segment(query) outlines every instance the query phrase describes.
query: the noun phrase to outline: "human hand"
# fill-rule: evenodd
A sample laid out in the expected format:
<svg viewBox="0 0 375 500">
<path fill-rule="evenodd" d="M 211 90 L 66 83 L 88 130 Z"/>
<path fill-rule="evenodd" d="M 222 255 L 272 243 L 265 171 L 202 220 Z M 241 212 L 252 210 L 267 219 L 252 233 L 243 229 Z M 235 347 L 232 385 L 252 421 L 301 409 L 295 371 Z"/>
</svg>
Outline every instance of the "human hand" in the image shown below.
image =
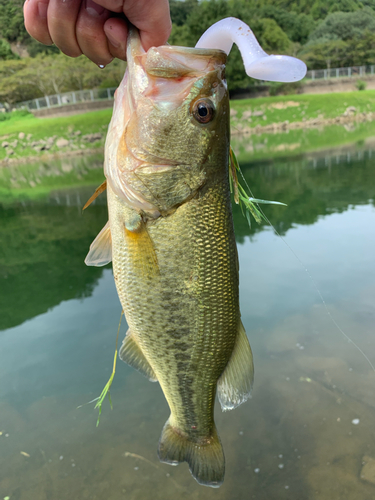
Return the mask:
<svg viewBox="0 0 375 500">
<path fill-rule="evenodd" d="M 105 66 L 115 57 L 126 60 L 126 44 L 128 29 L 126 18 L 139 29 L 142 45 L 146 51 L 152 46 L 158 46 L 166 43 L 171 31 L 171 23 L 168 0 L 95 0 L 31 0 L 25 0 L 24 9 L 25 27 L 29 34 L 38 41 L 46 45 L 54 44 L 65 54 L 72 57 L 77 57 L 83 53 L 96 64 Z"/>
</svg>

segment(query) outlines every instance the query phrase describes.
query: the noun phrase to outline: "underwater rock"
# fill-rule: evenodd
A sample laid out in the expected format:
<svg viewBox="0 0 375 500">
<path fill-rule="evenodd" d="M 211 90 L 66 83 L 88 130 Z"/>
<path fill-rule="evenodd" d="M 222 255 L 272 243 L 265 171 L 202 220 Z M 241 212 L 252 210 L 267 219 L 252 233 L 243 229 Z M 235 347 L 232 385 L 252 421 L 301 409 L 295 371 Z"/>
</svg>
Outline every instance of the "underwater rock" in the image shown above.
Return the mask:
<svg viewBox="0 0 375 500">
<path fill-rule="evenodd" d="M 360 478 L 365 481 L 369 482 L 375 485 L 375 458 L 373 458 L 369 456 L 364 456 L 362 460 L 362 462 L 363 466 L 361 471 Z"/>
</svg>

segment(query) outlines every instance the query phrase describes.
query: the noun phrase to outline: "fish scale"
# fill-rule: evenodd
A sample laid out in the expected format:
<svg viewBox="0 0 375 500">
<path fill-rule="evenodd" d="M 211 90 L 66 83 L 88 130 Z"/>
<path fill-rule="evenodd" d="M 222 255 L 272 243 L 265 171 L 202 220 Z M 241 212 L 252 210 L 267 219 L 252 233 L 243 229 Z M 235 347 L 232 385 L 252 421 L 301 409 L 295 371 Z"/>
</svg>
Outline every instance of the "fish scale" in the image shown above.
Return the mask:
<svg viewBox="0 0 375 500">
<path fill-rule="evenodd" d="M 197 426 L 194 436 L 211 434 L 213 427 L 213 407 L 217 381 L 227 362 L 233 349 L 239 319 L 238 300 L 238 275 L 236 267 L 236 249 L 231 214 L 231 209 L 226 182 L 221 181 L 203 196 L 179 207 L 172 215 L 149 224 L 148 231 L 156 252 L 159 274 L 153 278 L 137 276 L 137 262 L 127 244 L 122 221 L 127 218 L 128 207 L 123 205 L 124 215 L 117 227 L 111 223 L 112 234 L 114 273 L 122 278 L 117 280 L 120 302 L 125 305 L 124 310 L 132 333 L 146 355 L 162 387 L 178 426 L 187 434 L 191 434 L 191 425 Z M 179 376 L 190 372 L 189 366 L 184 366 L 188 361 L 200 375 L 187 391 Z M 190 391 L 201 393 L 203 389 L 207 396 L 199 405 L 200 410 L 197 415 L 195 402 Z M 110 212 L 119 212 L 119 208 L 111 205 L 122 203 L 110 192 L 109 197 Z M 178 344 L 182 339 L 185 344 L 182 350 Z M 146 297 L 141 305 L 137 297 Z M 170 369 L 177 377 L 172 379 Z M 118 249 L 120 258 L 115 257 Z"/>
</svg>

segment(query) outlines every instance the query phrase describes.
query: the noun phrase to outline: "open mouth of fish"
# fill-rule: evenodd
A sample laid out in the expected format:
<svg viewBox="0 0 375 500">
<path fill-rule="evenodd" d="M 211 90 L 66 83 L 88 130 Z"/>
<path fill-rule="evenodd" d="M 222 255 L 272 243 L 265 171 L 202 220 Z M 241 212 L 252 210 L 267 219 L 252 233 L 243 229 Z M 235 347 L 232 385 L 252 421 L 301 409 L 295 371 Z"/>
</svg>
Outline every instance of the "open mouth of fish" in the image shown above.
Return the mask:
<svg viewBox="0 0 375 500">
<path fill-rule="evenodd" d="M 201 94 L 207 86 L 207 96 L 212 95 L 212 89 L 219 86 L 217 82 L 218 78 L 224 81 L 224 69 L 227 56 L 223 51 L 170 46 L 153 47 L 146 52 L 142 47 L 138 31 L 131 28 L 128 41 L 127 54 L 128 66 L 124 78 L 116 92 L 114 111 L 106 142 L 106 157 L 104 171 L 109 183 L 116 194 L 125 198 L 130 207 L 142 211 L 152 217 L 158 217 L 164 209 L 141 189 L 142 179 L 148 174 L 172 172 L 178 167 L 186 166 L 185 157 L 176 158 L 174 154 L 169 154 L 162 140 L 176 140 L 164 124 L 164 118 L 185 108 L 185 120 L 194 121 L 194 99 L 191 94 Z M 202 126 L 207 128 L 206 134 L 215 132 L 209 124 Z M 225 95 L 226 87 L 216 89 L 216 93 Z M 160 144 L 155 143 L 157 135 Z M 160 134 L 155 134 L 155 130 L 159 130 Z M 181 120 L 181 128 L 185 124 Z"/>
</svg>

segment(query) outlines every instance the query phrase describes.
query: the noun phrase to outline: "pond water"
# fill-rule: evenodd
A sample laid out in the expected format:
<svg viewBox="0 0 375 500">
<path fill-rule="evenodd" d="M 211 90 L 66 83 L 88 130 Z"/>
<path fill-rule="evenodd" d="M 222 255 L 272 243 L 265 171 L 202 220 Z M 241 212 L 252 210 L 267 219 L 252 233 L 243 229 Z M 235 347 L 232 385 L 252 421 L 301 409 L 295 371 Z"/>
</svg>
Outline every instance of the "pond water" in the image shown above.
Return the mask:
<svg viewBox="0 0 375 500">
<path fill-rule="evenodd" d="M 216 422 L 226 455 L 226 478 L 219 490 L 201 487 L 191 477 L 186 463 L 174 468 L 159 462 L 156 455 L 158 439 L 169 412 L 161 389 L 119 361 L 111 393 L 114 409 L 105 401 L 99 427 L 93 404 L 83 405 L 97 397 L 110 376 L 121 309 L 110 268 L 87 268 L 83 262 L 90 244 L 107 220 L 105 194 L 82 214 L 81 207 L 96 186 L 62 188 L 33 200 L 8 200 L 0 205 L 0 381 L 0 499 L 23 500 L 119 499 L 136 500 L 214 499 L 305 500 L 319 499 L 374 500 L 375 494 L 375 373 L 354 342 L 375 365 L 375 230 L 375 152 L 364 146 L 289 158 L 252 162 L 250 157 L 242 161 L 243 174 L 256 197 L 288 203 L 287 207 L 270 206 L 263 208 L 281 238 L 269 226 L 253 224 L 251 230 L 236 206 L 234 213 L 240 264 L 240 287 L 242 318 L 253 349 L 256 373 L 252 399 L 234 411 L 223 413 L 216 407 Z M 349 342 L 333 323 L 337 323 L 353 341 Z M 126 325 L 123 321 L 120 336 L 125 335 Z"/>
</svg>

